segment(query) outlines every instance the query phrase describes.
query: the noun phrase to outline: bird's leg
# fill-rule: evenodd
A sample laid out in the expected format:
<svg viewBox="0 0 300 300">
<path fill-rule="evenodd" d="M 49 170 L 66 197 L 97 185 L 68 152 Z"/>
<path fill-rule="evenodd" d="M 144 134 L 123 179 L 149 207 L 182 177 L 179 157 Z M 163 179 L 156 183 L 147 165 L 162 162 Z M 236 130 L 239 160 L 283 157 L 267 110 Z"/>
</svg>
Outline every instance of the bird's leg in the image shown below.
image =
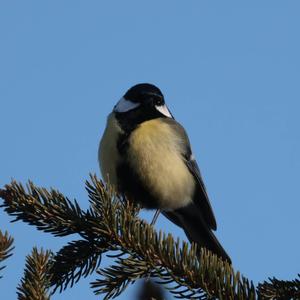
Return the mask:
<svg viewBox="0 0 300 300">
<path fill-rule="evenodd" d="M 159 210 L 161 209 L 157 209 L 152 220 L 150 224 L 151 226 L 155 226 L 154 225 L 156 222 L 161 211 Z"/>
</svg>

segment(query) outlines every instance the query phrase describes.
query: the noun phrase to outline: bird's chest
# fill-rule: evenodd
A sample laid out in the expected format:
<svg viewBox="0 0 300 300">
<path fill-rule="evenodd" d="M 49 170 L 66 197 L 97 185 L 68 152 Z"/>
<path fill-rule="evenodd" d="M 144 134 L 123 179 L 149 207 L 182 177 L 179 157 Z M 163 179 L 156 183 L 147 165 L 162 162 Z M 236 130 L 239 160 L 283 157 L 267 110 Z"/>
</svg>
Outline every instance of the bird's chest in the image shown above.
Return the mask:
<svg viewBox="0 0 300 300">
<path fill-rule="evenodd" d="M 184 205 L 190 202 L 194 191 L 193 179 L 184 162 L 181 155 L 181 145 L 174 133 L 169 127 L 156 121 L 149 121 L 144 123 L 132 132 L 128 140 L 128 144 L 126 153 L 127 161 L 129 168 L 136 174 L 139 182 L 148 193 L 152 195 L 152 198 L 159 202 L 159 206 L 165 209 L 175 209 Z"/>
</svg>

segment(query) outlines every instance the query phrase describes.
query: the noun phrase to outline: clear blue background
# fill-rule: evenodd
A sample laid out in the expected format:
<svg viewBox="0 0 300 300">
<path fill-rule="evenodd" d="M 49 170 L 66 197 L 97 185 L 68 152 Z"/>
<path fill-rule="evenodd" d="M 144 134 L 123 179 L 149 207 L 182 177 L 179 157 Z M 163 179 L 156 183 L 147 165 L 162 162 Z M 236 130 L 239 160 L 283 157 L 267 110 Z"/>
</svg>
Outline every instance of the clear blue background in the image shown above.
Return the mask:
<svg viewBox="0 0 300 300">
<path fill-rule="evenodd" d="M 85 209 L 88 201 L 84 188 L 84 182 L 90 171 L 99 174 L 97 158 L 98 143 L 104 128 L 106 117 L 116 102 L 129 87 L 140 82 L 150 82 L 158 85 L 162 90 L 173 114 L 187 129 L 207 187 L 218 222 L 217 236 L 231 256 L 235 267 L 256 283 L 272 276 L 284 279 L 293 279 L 300 270 L 299 210 L 300 146 L 300 76 L 299 1 L 146 1 L 7 1 L 0 2 L 0 187 L 9 182 L 13 178 L 24 183 L 29 179 L 41 186 L 57 188 L 71 198 L 76 198 Z M 7 261 L 8 266 L 1 281 L 1 299 L 16 299 L 15 289 L 22 275 L 25 257 L 34 245 L 57 250 L 68 240 L 52 237 L 22 223 L 10 223 L 11 218 L 0 210 L 0 229 L 9 231 L 15 240 L 14 256 Z M 61 295 L 57 294 L 52 299 L 95 299 L 88 283 L 98 276 L 93 275 Z M 184 238 L 182 231 L 160 216 L 158 227 Z M 136 289 L 134 285 L 118 299 L 133 299 Z M 109 264 L 109 260 L 104 260 L 104 265 Z"/>
</svg>

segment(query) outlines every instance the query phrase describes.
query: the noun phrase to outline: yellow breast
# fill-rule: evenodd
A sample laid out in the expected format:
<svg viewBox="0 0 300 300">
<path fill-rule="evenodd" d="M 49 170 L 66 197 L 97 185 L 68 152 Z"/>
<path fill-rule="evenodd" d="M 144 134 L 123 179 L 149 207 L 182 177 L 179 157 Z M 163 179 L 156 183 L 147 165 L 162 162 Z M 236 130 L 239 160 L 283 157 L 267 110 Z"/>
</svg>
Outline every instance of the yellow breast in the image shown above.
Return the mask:
<svg viewBox="0 0 300 300">
<path fill-rule="evenodd" d="M 143 123 L 136 129 L 132 133 L 129 138 L 128 157 L 128 162 L 138 175 L 151 191 L 154 196 L 158 199 L 163 209 L 175 209 L 186 205 L 192 201 L 195 186 L 193 177 L 186 166 L 181 153 L 183 153 L 183 142 L 171 126 L 160 121 L 160 119 L 155 119 Z"/>
<path fill-rule="evenodd" d="M 119 135 L 123 133 L 123 132 L 113 114 L 112 112 L 107 119 L 107 125 L 99 145 L 98 157 L 101 171 L 104 181 L 109 183 L 116 188 L 117 186 L 117 176 L 116 171 L 117 165 L 120 159 L 120 157 L 117 148 L 117 142 Z"/>
</svg>

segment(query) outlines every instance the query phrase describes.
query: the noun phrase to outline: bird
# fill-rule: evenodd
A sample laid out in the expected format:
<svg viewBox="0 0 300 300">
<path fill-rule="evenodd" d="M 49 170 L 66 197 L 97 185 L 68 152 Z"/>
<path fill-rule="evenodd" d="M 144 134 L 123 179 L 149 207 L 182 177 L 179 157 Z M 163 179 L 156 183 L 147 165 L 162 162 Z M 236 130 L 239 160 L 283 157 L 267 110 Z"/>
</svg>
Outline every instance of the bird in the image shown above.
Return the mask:
<svg viewBox="0 0 300 300">
<path fill-rule="evenodd" d="M 194 242 L 201 247 L 207 248 L 223 260 L 231 264 L 231 260 L 213 232 L 217 229 L 216 219 L 197 163 L 193 154 L 188 136 L 182 125 L 175 120 L 166 103 L 164 96 L 158 87 L 149 83 L 139 83 L 130 88 L 116 104 L 107 118 L 107 123 L 99 145 L 98 158 L 103 180 L 113 186 L 118 193 L 148 209 L 157 209 L 152 224 L 154 224 L 160 212 L 173 223 L 182 228 L 190 242 Z"/>
</svg>

